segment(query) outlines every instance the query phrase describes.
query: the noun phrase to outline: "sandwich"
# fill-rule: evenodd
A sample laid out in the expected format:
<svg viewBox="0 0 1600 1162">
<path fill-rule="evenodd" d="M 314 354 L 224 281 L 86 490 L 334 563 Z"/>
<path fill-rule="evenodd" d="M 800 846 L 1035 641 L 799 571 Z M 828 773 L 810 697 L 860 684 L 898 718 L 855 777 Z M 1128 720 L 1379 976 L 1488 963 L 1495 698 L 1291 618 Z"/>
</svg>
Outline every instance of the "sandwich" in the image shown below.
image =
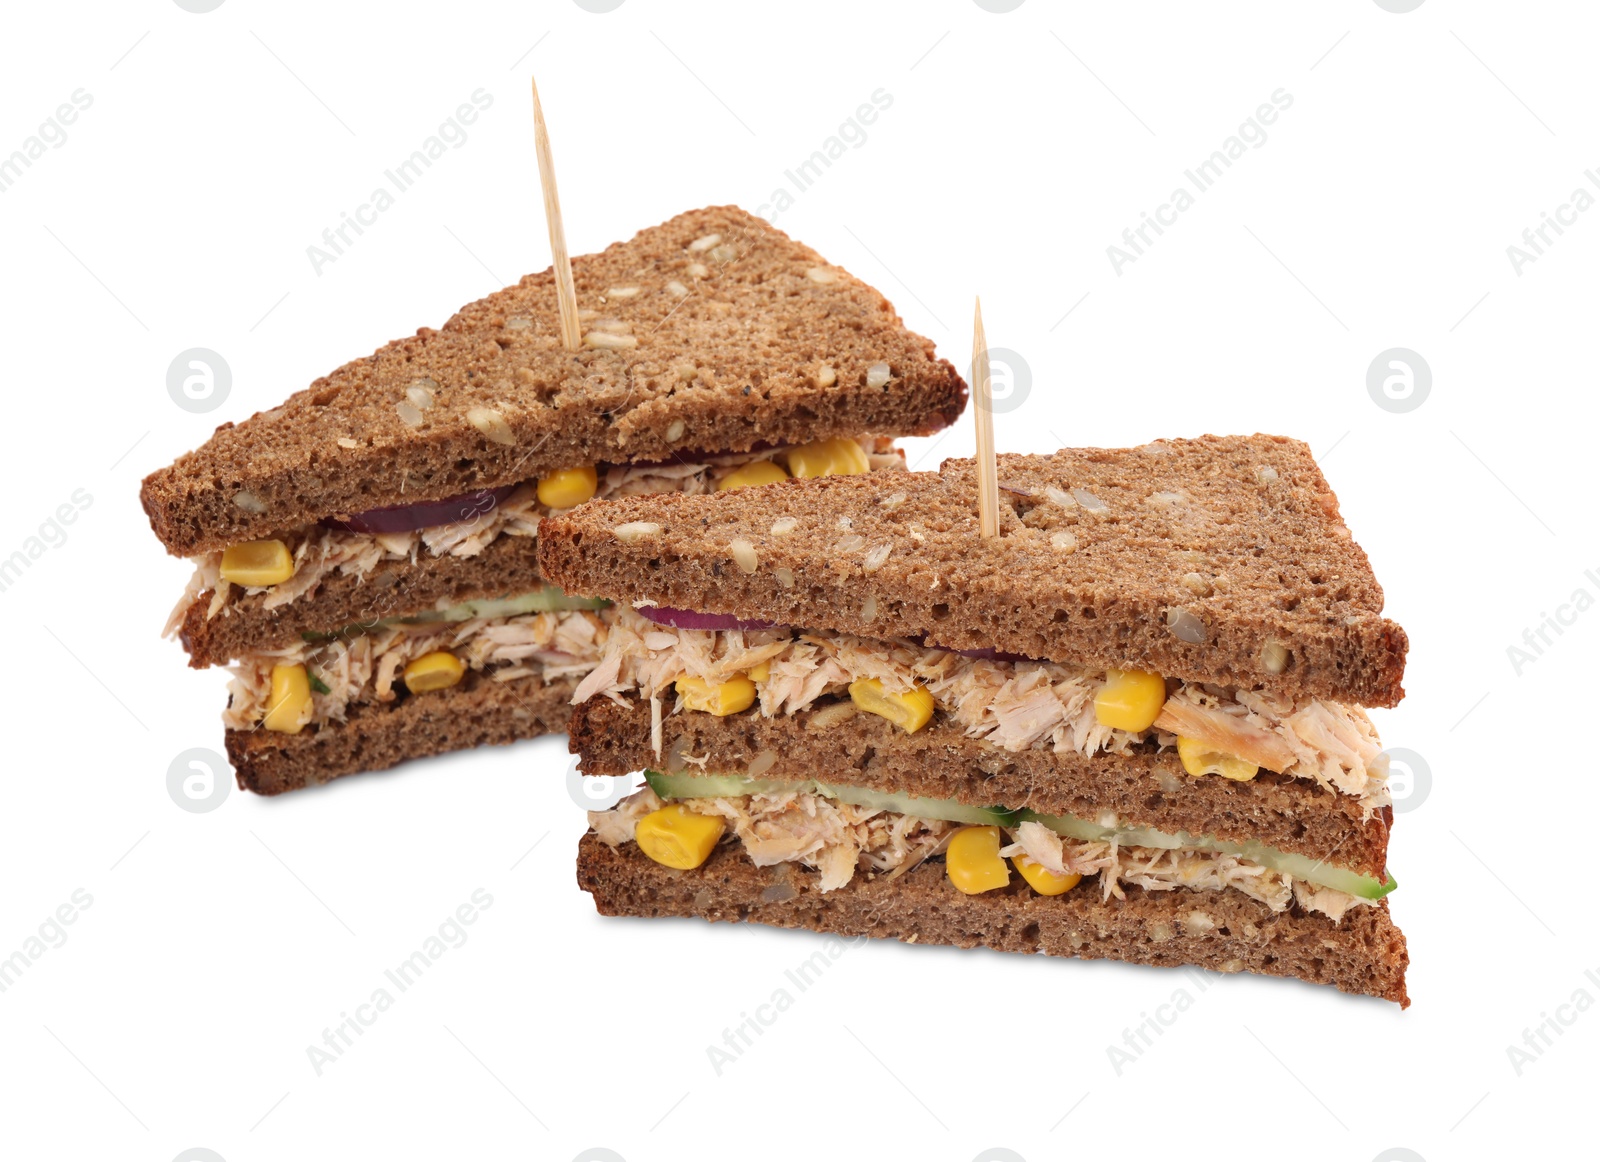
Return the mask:
<svg viewBox="0 0 1600 1162">
<path fill-rule="evenodd" d="M 563 730 L 577 684 L 599 660 L 610 603 L 551 585 L 538 570 L 537 521 L 597 497 L 732 490 L 797 476 L 904 471 L 894 437 L 929 434 L 951 423 L 965 406 L 965 383 L 876 291 L 768 224 L 731 206 L 690 212 L 572 264 L 583 347 L 562 347 L 554 276 L 548 269 L 463 308 L 439 330 L 425 328 L 338 369 L 274 408 L 220 427 L 205 444 L 145 479 L 140 495 L 154 531 L 170 554 L 193 559 L 194 573 L 168 624 L 196 667 L 233 664 L 224 737 L 240 786 L 268 795 L 423 755 Z"/>
<path fill-rule="evenodd" d="M 1290 976 L 1405 1004 L 1406 942 L 1390 916 L 1387 854 L 1392 815 L 1383 747 L 1365 710 L 1401 700 L 1407 636 L 1382 613 L 1383 593 L 1308 448 L 1293 439 L 1256 435 L 998 457 L 999 536 L 980 537 L 973 461 L 947 460 L 938 471 L 804 481 L 711 496 L 630 497 L 605 501 L 541 522 L 540 569 L 556 584 L 617 602 L 597 666 L 577 685 L 570 743 L 587 775 L 645 774 L 647 785 L 609 811 L 591 813 L 577 874 L 602 914 L 747 920 L 839 934 Z"/>
</svg>

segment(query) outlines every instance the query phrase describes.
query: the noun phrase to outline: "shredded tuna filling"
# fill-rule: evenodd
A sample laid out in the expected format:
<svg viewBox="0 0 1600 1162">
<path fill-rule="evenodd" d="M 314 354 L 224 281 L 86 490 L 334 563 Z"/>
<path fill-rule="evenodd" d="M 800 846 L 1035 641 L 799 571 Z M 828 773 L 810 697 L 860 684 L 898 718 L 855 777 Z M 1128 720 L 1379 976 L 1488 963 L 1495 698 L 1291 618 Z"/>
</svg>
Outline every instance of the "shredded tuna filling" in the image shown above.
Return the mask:
<svg viewBox="0 0 1600 1162">
<path fill-rule="evenodd" d="M 941 855 L 960 824 L 870 809 L 803 792 L 672 800 L 692 812 L 723 818 L 730 829 L 725 842 L 738 842 L 755 866 L 795 863 L 820 871 L 823 892 L 846 888 L 858 872 L 895 879 L 932 856 Z M 1003 858 L 1024 855 L 1057 874 L 1078 874 L 1087 879 L 1098 876 L 1101 899 L 1124 898 L 1128 884 L 1149 891 L 1240 891 L 1280 913 L 1293 903 L 1339 921 L 1348 909 L 1374 902 L 1295 878 L 1232 855 L 1192 849 L 1161 849 L 1065 839 L 1040 823 L 1029 821 L 1005 830 L 1010 842 L 1000 850 Z M 632 841 L 638 821 L 664 804 L 650 788 L 643 788 L 610 810 L 589 813 L 589 824 L 601 841 L 613 847 Z"/>
<path fill-rule="evenodd" d="M 535 537 L 539 520 L 555 511 L 539 503 L 534 483 L 525 483 L 492 510 L 462 521 L 409 532 L 369 534 L 315 526 L 289 538 L 296 571 L 288 580 L 270 587 L 240 589 L 246 595 L 266 594 L 261 609 L 271 611 L 316 591 L 322 580 L 339 573 L 364 577 L 382 563 L 406 559 L 414 564 L 424 553 L 430 556 L 475 557 L 501 536 Z M 781 455 L 781 448 L 757 452 L 723 454 L 688 463 L 611 466 L 597 482 L 596 498 L 661 493 L 705 494 L 714 491 L 718 481 L 747 464 Z M 191 557 L 195 570 L 165 627 L 164 636 L 172 636 L 181 626 L 190 606 L 208 591 L 207 621 L 228 610 L 235 586 L 220 578 L 221 551 Z M 904 456 L 886 440 L 863 438 L 870 470 L 904 468 Z"/>
<path fill-rule="evenodd" d="M 614 614 L 609 610 L 574 610 L 452 622 L 386 626 L 366 634 L 247 655 L 231 668 L 230 703 L 223 717 L 229 729 L 253 729 L 268 710 L 272 667 L 304 663 L 313 679 L 312 723 L 343 722 L 354 704 L 392 702 L 400 695 L 396 687 L 407 663 L 437 650 L 449 650 L 467 667 L 501 683 L 534 678 L 546 681 L 585 674 L 597 664 L 606 620 Z"/>
<path fill-rule="evenodd" d="M 1106 673 L 1056 663 L 977 659 L 903 640 L 879 640 L 844 634 L 787 629 L 767 631 L 685 631 L 652 623 L 631 610 L 621 610 L 604 646 L 603 660 L 576 690 L 575 703 L 600 695 L 622 703 L 631 694 L 657 699 L 667 695 L 678 678 L 688 676 L 719 682 L 738 675 L 750 676 L 758 692 L 758 712 L 767 717 L 788 716 L 846 692 L 850 681 L 875 677 L 892 693 L 922 685 L 933 695 L 937 713 L 961 726 L 967 734 L 1016 753 L 1036 747 L 1091 756 L 1098 753 L 1128 754 L 1145 741 L 1172 748 L 1179 732 L 1205 739 L 1222 751 L 1359 799 L 1367 818 L 1390 802 L 1385 761 L 1376 731 L 1362 708 L 1314 699 L 1276 699 L 1249 691 L 1179 683 L 1152 729 L 1138 734 L 1103 726 L 1097 719 L 1093 702 Z"/>
</svg>

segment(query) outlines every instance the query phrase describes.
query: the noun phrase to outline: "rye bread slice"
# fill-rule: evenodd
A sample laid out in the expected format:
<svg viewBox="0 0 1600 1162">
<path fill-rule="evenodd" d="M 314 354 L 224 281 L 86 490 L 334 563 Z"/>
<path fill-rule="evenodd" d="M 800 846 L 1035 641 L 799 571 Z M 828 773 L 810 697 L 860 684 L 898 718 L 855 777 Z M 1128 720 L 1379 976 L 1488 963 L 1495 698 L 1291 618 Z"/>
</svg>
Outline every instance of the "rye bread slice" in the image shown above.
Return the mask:
<svg viewBox="0 0 1600 1162">
<path fill-rule="evenodd" d="M 268 611 L 263 608 L 268 594 L 246 595 L 235 589 L 218 615 L 207 620 L 211 591 L 206 589 L 187 610 L 178 634 L 194 668 L 225 664 L 248 653 L 263 652 L 299 644 L 305 634 L 329 633 L 387 618 L 409 616 L 475 599 L 513 596 L 536 590 L 543 584 L 537 565 L 537 548 L 534 537 L 501 536 L 470 559 L 420 553 L 417 562 L 385 561 L 365 577 L 334 573 L 323 578 L 316 591 Z"/>
<path fill-rule="evenodd" d="M 1132 449 L 1068 449 L 1049 455 L 999 456 L 1002 530 L 994 539 L 979 536 L 973 462 L 948 460 L 938 470 L 893 477 L 828 477 L 705 496 L 630 497 L 595 503 L 543 522 L 539 536 L 542 573 L 570 591 L 878 637 L 918 637 L 952 649 L 987 649 L 1089 666 L 1146 670 L 1181 679 L 1373 706 L 1392 706 L 1401 699 L 1407 635 L 1381 613 L 1384 598 L 1366 557 L 1340 519 L 1337 502 L 1306 445 L 1287 438 L 1259 435 L 1168 440 Z M 627 524 L 659 525 L 660 533 L 622 540 L 612 531 Z M 752 574 L 735 561 L 731 544 L 748 541 L 756 562 Z M 772 531 L 781 518 L 799 521 L 785 536 Z"/>
<path fill-rule="evenodd" d="M 456 495 L 531 479 L 558 469 L 604 462 L 661 462 L 684 450 L 745 451 L 752 447 L 872 433 L 887 436 L 925 435 L 951 423 L 965 406 L 966 386 L 929 340 L 908 331 L 884 296 L 762 220 L 734 207 L 712 207 L 679 216 L 602 252 L 572 260 L 579 308 L 598 313 L 584 324 L 586 347 L 571 353 L 561 346 L 553 276 L 548 269 L 463 308 L 440 330 L 425 328 L 333 372 L 269 411 L 220 427 L 206 444 L 146 478 L 140 494 L 155 533 L 173 555 L 187 556 L 289 531 L 330 515 Z M 434 406 L 410 413 L 407 388 L 431 385 Z M 889 381 L 868 387 L 869 370 L 887 364 Z"/>
<path fill-rule="evenodd" d="M 1128 887 L 1126 899 L 1103 900 L 1092 881 L 1056 898 L 1038 895 L 1016 876 L 1008 888 L 966 896 L 949 884 L 941 860 L 929 861 L 895 880 L 860 876 L 845 888 L 822 894 L 817 873 L 791 863 L 757 869 L 735 844 L 723 844 L 702 867 L 691 871 L 672 870 L 647 859 L 633 843 L 610 849 L 591 832 L 579 842 L 577 884 L 592 895 L 598 912 L 606 916 L 697 917 L 714 921 L 747 921 L 840 935 L 892 938 L 909 943 L 950 945 L 1175 967 L 1187 965 L 1223 972 L 1245 971 L 1294 978 L 1409 1005 L 1404 978 L 1409 959 L 1404 937 L 1390 917 L 1387 903 L 1353 909 L 1339 922 L 1292 908 L 1280 914 L 1239 892 L 1146 891 Z"/>
<path fill-rule="evenodd" d="M 577 680 L 562 680 L 546 684 L 534 679 L 500 683 L 470 671 L 461 684 L 451 689 L 404 697 L 391 704 L 368 703 L 352 708 L 345 723 L 306 728 L 297 736 L 261 730 L 226 730 L 226 749 L 240 788 L 266 795 L 276 795 L 353 773 L 386 769 L 409 759 L 486 745 L 499 745 L 564 730 Z"/>
<path fill-rule="evenodd" d="M 406 617 L 475 599 L 517 596 L 538 589 L 544 584 L 538 570 L 535 537 L 502 534 L 472 557 L 437 556 L 420 549 L 416 561 L 386 560 L 364 576 L 330 572 L 319 581 L 314 592 L 267 610 L 268 593 L 250 594 L 238 586 L 231 589 L 225 603 L 215 616 L 207 618 L 213 591 L 204 589 L 189 606 L 179 627 L 179 638 L 194 668 L 223 665 L 242 656 L 300 644 L 306 634 L 325 634 L 387 618 Z M 904 472 L 903 465 L 881 471 Z"/>
<path fill-rule="evenodd" d="M 1012 754 L 940 720 L 911 736 L 878 716 L 862 714 L 826 728 L 813 727 L 814 710 L 772 720 L 749 712 L 720 718 L 703 712 L 664 716 L 662 759 L 651 750 L 649 705 L 622 706 L 598 697 L 576 707 L 568 727 L 570 748 L 586 774 L 616 776 L 646 769 L 743 775 L 760 758 L 763 778 L 795 781 L 809 779 L 991 807 L 1022 808 L 1095 820 L 1108 809 L 1126 824 L 1197 835 L 1212 834 L 1231 842 L 1255 841 L 1382 879 L 1385 872 L 1392 808 L 1363 823 L 1359 805 L 1350 797 L 1323 790 L 1313 783 L 1265 771 L 1249 782 L 1186 776 L 1173 752 L 1086 756 L 1035 749 Z M 707 758 L 704 768 L 686 765 L 684 755 Z"/>
</svg>

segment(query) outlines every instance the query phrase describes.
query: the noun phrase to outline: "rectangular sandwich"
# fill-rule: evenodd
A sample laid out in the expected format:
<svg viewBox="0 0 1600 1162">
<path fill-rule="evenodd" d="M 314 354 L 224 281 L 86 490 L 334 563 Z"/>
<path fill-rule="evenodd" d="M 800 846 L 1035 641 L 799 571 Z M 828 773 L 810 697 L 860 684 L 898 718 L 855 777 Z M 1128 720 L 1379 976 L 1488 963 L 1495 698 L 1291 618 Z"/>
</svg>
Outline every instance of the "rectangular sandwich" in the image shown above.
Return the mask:
<svg viewBox="0 0 1600 1162">
<path fill-rule="evenodd" d="M 979 536 L 973 462 L 948 461 L 936 472 L 799 482 L 723 495 L 636 497 L 603 502 L 541 522 L 540 569 L 557 584 L 618 602 L 595 668 L 577 686 L 571 745 L 590 775 L 648 771 L 646 788 L 592 820 L 580 850 L 579 879 L 604 914 L 746 919 L 844 934 L 1293 976 L 1405 1004 L 1406 944 L 1389 913 L 1387 760 L 1364 707 L 1391 707 L 1402 697 L 1406 634 L 1382 614 L 1383 594 L 1308 449 L 1296 440 L 1257 436 L 1161 441 L 1137 448 L 999 456 L 1000 536 Z"/>
<path fill-rule="evenodd" d="M 577 683 L 597 664 L 611 614 L 606 601 L 552 586 L 538 569 L 537 521 L 596 497 L 703 493 L 790 478 L 904 468 L 893 437 L 928 434 L 952 423 L 965 405 L 966 385 L 879 293 L 761 220 L 730 206 L 690 212 L 572 264 L 583 335 L 581 351 L 562 347 L 554 275 L 548 270 L 466 306 L 439 330 L 425 329 L 340 368 L 271 410 L 220 427 L 204 445 L 144 480 L 141 497 L 153 529 L 170 553 L 194 560 L 195 572 L 169 623 L 196 667 L 234 663 L 225 740 L 241 786 L 269 795 L 423 755 L 564 729 Z"/>
</svg>

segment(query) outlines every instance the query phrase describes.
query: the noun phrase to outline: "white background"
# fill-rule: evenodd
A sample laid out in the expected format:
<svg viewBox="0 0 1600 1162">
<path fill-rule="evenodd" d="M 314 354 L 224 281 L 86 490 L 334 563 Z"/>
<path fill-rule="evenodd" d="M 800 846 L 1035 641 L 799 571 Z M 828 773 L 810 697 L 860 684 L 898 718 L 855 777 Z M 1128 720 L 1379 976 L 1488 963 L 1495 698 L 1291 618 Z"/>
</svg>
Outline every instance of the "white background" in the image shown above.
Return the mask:
<svg viewBox="0 0 1600 1162">
<path fill-rule="evenodd" d="M 199 1145 L 228 1160 L 573 1156 L 598 1145 L 631 1160 L 719 1155 L 970 1158 L 998 1146 L 1030 1159 L 1095 1154 L 1319 1159 L 1500 1158 L 1589 1120 L 1600 1013 L 1588 1008 L 1519 1076 L 1506 1049 L 1581 989 L 1600 1002 L 1590 823 L 1597 811 L 1591 678 L 1600 612 L 1589 611 L 1518 675 L 1506 649 L 1581 586 L 1595 596 L 1593 280 L 1600 214 L 1585 214 L 1519 275 L 1505 251 L 1599 166 L 1591 10 L 1583 6 L 1431 2 L 1400 16 L 1371 3 L 1092 6 L 1031 0 L 1002 15 L 965 0 L 785 5 L 632 1 L 605 15 L 560 0 L 423 5 L 231 0 L 200 16 L 162 0 L 6 7 L 0 89 L 0 156 L 17 147 L 80 87 L 93 105 L 0 199 L 6 367 L 3 558 L 79 488 L 93 503 L 0 599 L 7 626 L 0 958 L 19 948 L 80 887 L 94 902 L 0 999 L 0 1155 L 168 1160 Z M 681 922 L 601 921 L 573 881 L 574 846 L 584 827 L 558 739 L 431 761 L 268 802 L 235 790 L 210 814 L 181 811 L 166 792 L 167 766 L 188 747 L 221 748 L 222 674 L 192 671 L 157 631 L 189 572 L 152 538 L 136 497 L 142 475 L 331 369 L 548 263 L 525 92 L 533 69 L 542 83 L 573 252 L 584 254 L 691 207 L 732 201 L 754 210 L 879 87 L 894 104 L 777 224 L 877 286 L 965 372 L 972 295 L 982 292 L 990 343 L 1021 353 L 1032 393 L 997 422 L 1000 447 L 1020 451 L 1257 430 L 1304 438 L 1319 456 L 1412 644 L 1405 704 L 1376 716 L 1388 743 L 1425 756 L 1432 792 L 1413 790 L 1391 848 L 1394 914 L 1411 941 L 1410 1011 L 1286 981 L 1230 977 L 1203 992 L 1182 973 L 887 944 L 852 948 L 719 1077 L 706 1052 L 822 944 L 814 935 Z M 479 87 L 495 98 L 468 136 L 320 276 L 305 251 Z M 318 1077 L 306 1053 L 479 887 L 494 903 L 435 967 Z M 1293 107 L 1136 262 L 1116 272 L 1106 250 L 1281 87 Z M 183 412 L 166 394 L 167 364 L 196 345 L 222 353 L 234 372 L 231 396 L 210 415 Z M 1434 385 L 1422 407 L 1395 415 L 1368 396 L 1367 365 L 1395 345 L 1425 357 Z M 1181 988 L 1196 1002 L 1120 1077 L 1106 1048 Z M 926 466 L 972 448 L 967 422 L 912 452 Z"/>
</svg>

